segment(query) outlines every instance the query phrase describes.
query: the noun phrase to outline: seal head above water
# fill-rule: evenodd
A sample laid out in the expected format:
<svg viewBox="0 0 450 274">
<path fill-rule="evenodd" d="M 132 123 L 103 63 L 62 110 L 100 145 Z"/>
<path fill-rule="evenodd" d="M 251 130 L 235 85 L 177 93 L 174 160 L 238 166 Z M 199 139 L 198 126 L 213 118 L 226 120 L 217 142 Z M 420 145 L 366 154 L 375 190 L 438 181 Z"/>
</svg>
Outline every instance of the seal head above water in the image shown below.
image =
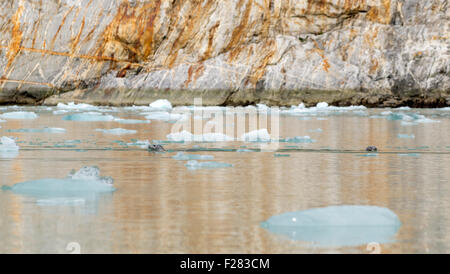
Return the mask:
<svg viewBox="0 0 450 274">
<path fill-rule="evenodd" d="M 149 144 L 148 146 L 148 150 L 154 152 L 164 152 L 166 151 L 162 145 L 156 144 Z"/>
</svg>

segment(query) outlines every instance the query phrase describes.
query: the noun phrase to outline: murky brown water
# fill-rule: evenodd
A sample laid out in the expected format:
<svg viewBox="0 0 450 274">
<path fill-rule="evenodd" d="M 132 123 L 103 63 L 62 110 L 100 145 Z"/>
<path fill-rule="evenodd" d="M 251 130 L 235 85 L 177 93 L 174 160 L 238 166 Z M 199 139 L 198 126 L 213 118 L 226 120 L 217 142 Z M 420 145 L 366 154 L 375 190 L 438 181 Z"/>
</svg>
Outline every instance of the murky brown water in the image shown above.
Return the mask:
<svg viewBox="0 0 450 274">
<path fill-rule="evenodd" d="M 228 168 L 189 170 L 183 161 L 172 159 L 176 152 L 157 154 L 123 143 L 131 143 L 133 139 L 165 140 L 173 124 L 155 120 L 148 124 L 119 124 L 115 122 L 85 122 L 63 121 L 61 115 L 54 115 L 51 111 L 35 108 L 27 108 L 40 116 L 34 120 L 8 120 L 0 125 L 0 136 L 15 136 L 21 148 L 17 157 L 0 158 L 0 185 L 12 185 L 16 183 L 44 178 L 63 178 L 73 169 L 94 165 L 100 168 L 102 175 L 113 176 L 117 192 L 101 195 L 93 202 L 67 205 L 39 205 L 35 199 L 0 190 L 0 253 L 68 253 L 66 247 L 69 242 L 79 242 L 82 253 L 339 253 L 368 253 L 365 246 L 319 247 L 307 242 L 294 241 L 271 233 L 260 226 L 260 222 L 281 213 L 331 205 L 375 205 L 389 208 L 398 215 L 402 223 L 393 243 L 380 245 L 383 253 L 447 253 L 450 249 L 450 111 L 406 109 L 405 113 L 420 113 L 440 123 L 420 123 L 416 125 L 401 125 L 401 121 L 370 117 L 386 110 L 370 110 L 342 115 L 306 115 L 302 118 L 290 116 L 280 116 L 280 137 L 309 136 L 317 142 L 307 144 L 283 143 L 279 147 L 290 157 L 274 157 L 275 152 L 202 151 L 194 154 L 214 155 L 214 161 L 233 164 Z M 255 143 L 229 142 L 201 144 L 186 143 L 182 144 L 172 143 L 164 145 L 169 149 L 182 150 L 194 147 L 227 148 L 256 147 Z M 12 129 L 39 128 L 47 127 L 66 128 L 65 134 L 7 132 Z M 96 132 L 97 128 L 114 128 L 118 127 L 137 130 L 136 134 L 117 136 Z M 381 151 L 375 156 L 367 157 L 361 151 L 368 145 L 376 145 Z M 120 109 L 110 115 L 139 119 L 144 118 L 134 112 L 125 112 Z M 415 138 L 398 138 L 398 134 L 414 134 Z M 69 144 L 61 145 L 66 140 L 79 140 Z M 0 114 L 12 110 L 1 109 Z"/>
</svg>

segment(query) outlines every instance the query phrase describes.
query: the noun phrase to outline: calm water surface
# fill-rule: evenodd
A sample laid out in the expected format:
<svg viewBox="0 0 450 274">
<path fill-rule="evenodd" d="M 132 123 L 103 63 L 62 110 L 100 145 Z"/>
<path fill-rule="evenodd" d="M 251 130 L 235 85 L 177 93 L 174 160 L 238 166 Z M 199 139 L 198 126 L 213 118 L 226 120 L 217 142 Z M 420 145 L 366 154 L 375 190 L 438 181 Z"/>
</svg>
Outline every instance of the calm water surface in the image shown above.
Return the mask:
<svg viewBox="0 0 450 274">
<path fill-rule="evenodd" d="M 402 223 L 393 242 L 380 245 L 383 253 L 447 253 L 450 249 L 450 110 L 420 110 L 416 109 L 396 110 L 381 109 L 305 114 L 300 116 L 284 115 L 280 116 L 280 137 L 311 136 L 313 143 L 281 143 L 278 151 L 239 152 L 219 150 L 259 148 L 259 144 L 247 142 L 183 143 L 168 143 L 164 146 L 172 151 L 164 153 L 152 153 L 131 144 L 137 140 L 166 140 L 174 123 L 154 120 L 147 124 L 122 124 L 114 121 L 94 122 L 65 121 L 62 116 L 77 112 L 53 113 L 56 108 L 33 107 L 19 108 L 0 108 L 0 113 L 15 111 L 32 111 L 40 116 L 33 120 L 2 119 L 0 136 L 13 136 L 20 147 L 18 155 L 0 154 L 0 185 L 11 186 L 20 182 L 45 178 L 63 178 L 73 169 L 77 170 L 84 166 L 99 166 L 102 175 L 113 177 L 117 192 L 97 195 L 95 199 L 80 203 L 40 204 L 35 197 L 22 196 L 9 191 L 0 191 L 0 253 L 68 253 L 66 247 L 69 242 L 78 242 L 83 253 L 368 253 L 365 246 L 339 246 L 329 247 L 308 242 L 296 241 L 272 233 L 259 226 L 262 221 L 281 213 L 334 205 L 373 205 L 387 207 L 397 214 Z M 177 151 L 192 149 L 213 148 L 218 150 L 194 152 L 203 155 L 213 155 L 215 161 L 234 165 L 227 168 L 190 170 L 185 166 L 186 161 L 172 159 Z M 420 114 L 439 122 L 411 124 L 381 112 Z M 108 115 L 128 119 L 144 119 L 140 112 L 117 108 L 104 108 Z M 114 128 L 136 130 L 136 134 L 112 135 L 95 130 Z M 64 128 L 66 133 L 48 133 L 22 132 L 28 129 L 41 129 L 45 127 Z M 377 145 L 379 154 L 371 155 L 363 151 L 367 145 Z"/>
</svg>

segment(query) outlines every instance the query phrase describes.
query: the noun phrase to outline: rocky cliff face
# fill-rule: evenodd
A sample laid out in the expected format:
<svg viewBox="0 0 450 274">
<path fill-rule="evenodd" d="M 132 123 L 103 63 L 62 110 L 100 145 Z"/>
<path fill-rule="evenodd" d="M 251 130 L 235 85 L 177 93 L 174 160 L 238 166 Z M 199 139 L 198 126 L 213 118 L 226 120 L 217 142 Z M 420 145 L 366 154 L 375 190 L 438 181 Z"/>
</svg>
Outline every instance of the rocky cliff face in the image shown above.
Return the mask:
<svg viewBox="0 0 450 274">
<path fill-rule="evenodd" d="M 439 106 L 450 105 L 449 5 L 447 0 L 148 0 L 0 0 L 0 103 L 54 103 L 61 101 L 81 101 L 105 104 L 145 104 L 157 98 L 168 98 L 176 104 L 192 104 L 192 97 L 202 96 L 206 104 L 234 104 L 263 103 L 285 105 L 326 101 L 336 104 L 365 104 L 371 106 L 391 106 L 403 104 L 415 106 Z"/>
</svg>

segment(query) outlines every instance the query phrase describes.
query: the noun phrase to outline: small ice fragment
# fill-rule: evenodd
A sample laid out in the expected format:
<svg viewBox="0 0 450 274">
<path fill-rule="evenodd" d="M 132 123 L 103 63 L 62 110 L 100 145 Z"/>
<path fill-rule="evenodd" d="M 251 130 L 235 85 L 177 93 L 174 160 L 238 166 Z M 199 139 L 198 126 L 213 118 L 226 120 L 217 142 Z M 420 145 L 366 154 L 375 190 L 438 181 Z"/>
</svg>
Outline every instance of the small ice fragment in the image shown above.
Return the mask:
<svg viewBox="0 0 450 274">
<path fill-rule="evenodd" d="M 241 140 L 247 142 L 269 142 L 271 141 L 271 137 L 267 129 L 258 129 L 260 130 L 255 130 L 244 134 L 241 136 Z"/>
<path fill-rule="evenodd" d="M 356 156 L 367 157 L 375 157 L 379 155 L 376 153 L 368 153 L 366 154 L 360 154 Z"/>
<path fill-rule="evenodd" d="M 0 138 L 0 152 L 6 152 L 17 151 L 19 150 L 19 146 L 17 146 L 14 139 L 4 136 Z"/>
<path fill-rule="evenodd" d="M 167 138 L 172 141 L 198 142 L 219 142 L 232 141 L 235 139 L 221 133 L 210 133 L 195 135 L 187 131 L 180 131 L 182 132 L 172 133 L 168 135 L 167 134 Z"/>
<path fill-rule="evenodd" d="M 96 131 L 106 133 L 104 134 L 121 135 L 134 134 L 138 132 L 135 130 L 129 130 L 121 128 L 115 128 L 113 129 L 96 129 Z"/>
<path fill-rule="evenodd" d="M 404 153 L 402 154 L 397 154 L 400 156 L 415 157 L 420 157 L 420 154 L 418 153 Z"/>
<path fill-rule="evenodd" d="M 244 152 L 254 152 L 256 151 L 249 149 L 245 149 L 244 148 L 236 150 L 236 152 L 241 152 L 239 153 Z"/>
<path fill-rule="evenodd" d="M 397 136 L 398 138 L 409 139 L 414 139 L 415 137 L 415 135 L 413 134 L 410 135 L 406 134 L 398 134 Z"/>
<path fill-rule="evenodd" d="M 270 109 L 267 105 L 263 104 L 257 104 L 256 106 L 259 112 L 260 111 L 266 111 Z"/>
<path fill-rule="evenodd" d="M 321 102 L 319 103 L 315 106 L 319 109 L 329 108 L 327 107 L 329 106 L 328 103 L 324 102 Z"/>
<path fill-rule="evenodd" d="M 184 165 L 186 166 L 190 169 L 194 169 L 192 170 L 199 169 L 206 169 L 223 168 L 232 167 L 232 164 L 217 162 L 212 161 L 208 162 L 199 162 L 195 160 L 190 160 Z"/>
<path fill-rule="evenodd" d="M 129 143 L 126 145 L 131 146 L 137 146 L 141 148 L 145 148 L 146 150 L 150 144 L 151 143 L 147 140 L 136 140 L 132 143 Z"/>
<path fill-rule="evenodd" d="M 76 104 L 73 102 L 69 102 L 68 104 L 60 103 L 58 103 L 56 107 L 59 109 L 66 110 L 94 110 L 98 109 L 98 107 L 84 103 Z"/>
<path fill-rule="evenodd" d="M 103 115 L 102 113 L 96 112 L 86 112 L 84 113 L 79 113 L 75 114 L 67 115 L 62 118 L 62 120 L 71 121 L 96 122 L 108 121 L 112 121 L 116 118 L 110 115 Z"/>
<path fill-rule="evenodd" d="M 45 133 L 58 134 L 65 133 L 66 131 L 66 129 L 62 128 L 50 128 L 44 127 L 46 128 L 38 129 L 11 129 L 7 130 L 8 132 L 25 133 Z"/>
<path fill-rule="evenodd" d="M 213 160 L 214 158 L 214 156 L 210 155 L 202 155 L 190 154 L 186 154 L 182 152 L 178 152 L 175 156 L 172 157 L 173 159 L 178 160 Z"/>
<path fill-rule="evenodd" d="M 318 129 L 312 129 L 308 130 L 308 132 L 317 133 L 323 132 L 324 131 L 320 128 L 316 128 Z"/>
<path fill-rule="evenodd" d="M 147 123 L 147 124 L 151 122 L 147 120 L 130 119 L 124 119 L 118 118 L 113 121 L 123 124 L 140 124 Z"/>
<path fill-rule="evenodd" d="M 278 157 L 276 158 L 283 157 L 290 157 L 290 155 L 288 154 L 281 154 L 278 153 L 274 154 L 274 157 Z"/>
<path fill-rule="evenodd" d="M 168 100 L 164 99 L 159 99 L 150 104 L 150 107 L 160 109 L 170 110 L 172 109 L 172 105 Z"/>
<path fill-rule="evenodd" d="M 315 142 L 315 140 L 310 138 L 310 136 L 295 136 L 297 137 L 289 138 L 280 139 L 280 142 L 295 143 L 311 143 Z"/>
<path fill-rule="evenodd" d="M 29 120 L 38 118 L 38 115 L 33 112 L 28 112 L 19 111 L 15 112 L 10 112 L 4 113 L 0 115 L 0 118 L 7 119 L 31 119 Z"/>
<path fill-rule="evenodd" d="M 164 111 L 158 111 L 154 112 L 143 113 L 145 116 L 146 114 L 145 119 L 152 120 L 172 121 L 180 120 L 182 119 L 186 119 L 187 116 L 184 114 L 175 113 L 171 113 Z"/>
</svg>

